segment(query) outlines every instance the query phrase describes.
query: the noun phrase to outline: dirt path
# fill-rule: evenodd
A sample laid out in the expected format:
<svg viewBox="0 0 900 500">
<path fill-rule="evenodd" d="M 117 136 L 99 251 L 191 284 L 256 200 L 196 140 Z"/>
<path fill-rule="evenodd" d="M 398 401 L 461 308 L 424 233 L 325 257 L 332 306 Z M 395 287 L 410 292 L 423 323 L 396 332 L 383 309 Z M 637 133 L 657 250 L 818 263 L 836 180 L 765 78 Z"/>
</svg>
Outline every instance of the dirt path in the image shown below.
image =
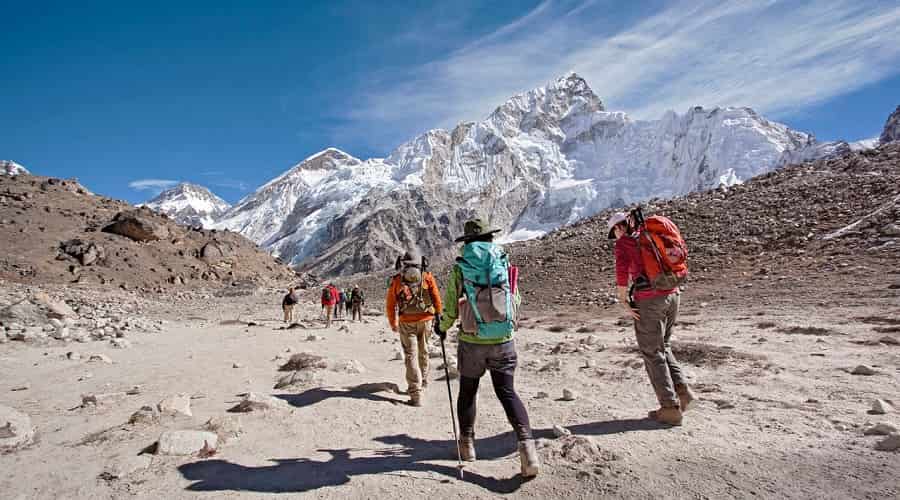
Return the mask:
<svg viewBox="0 0 900 500">
<path fill-rule="evenodd" d="M 703 307 L 687 299 L 675 345 L 702 400 L 678 429 L 664 429 L 643 418 L 655 403 L 629 329 L 612 316 L 581 318 L 533 315 L 525 320 L 518 338 L 520 357 L 517 386 L 530 412 L 545 467 L 535 481 L 520 481 L 514 438 L 486 377 L 479 398 L 477 462 L 466 467 L 464 480 L 458 480 L 446 389 L 432 358 L 431 381 L 421 409 L 405 405 L 406 396 L 390 390 L 392 383 L 405 390 L 402 361 L 392 360 L 399 344 L 379 316 L 340 332 L 339 327 L 280 330 L 273 298 L 250 297 L 221 299 L 167 316 L 166 332 L 134 335 L 130 349 L 114 349 L 102 342 L 29 347 L 16 342 L 0 345 L 0 391 L 3 403 L 30 415 L 40 434 L 37 445 L 0 458 L 3 498 L 106 498 L 261 497 L 279 493 L 320 498 L 492 498 L 496 496 L 594 498 L 601 494 L 625 497 L 725 498 L 729 497 L 886 498 L 900 497 L 900 453 L 874 451 L 875 436 L 863 436 L 863 430 L 877 421 L 900 423 L 898 413 L 879 416 L 866 414 L 876 397 L 900 403 L 900 345 L 865 343 L 887 336 L 900 339 L 890 327 L 900 323 L 900 308 L 884 303 L 807 310 Z M 217 453 L 209 458 L 152 456 L 150 464 L 121 478 L 104 480 L 106 467 L 125 462 L 155 442 L 164 429 L 200 429 L 209 418 L 225 416 L 247 391 L 278 397 L 274 409 L 238 414 L 242 435 L 221 444 Z M 301 387 L 273 391 L 279 366 L 298 351 L 320 354 L 330 367 L 317 372 L 316 380 Z M 134 411 L 177 393 L 191 394 L 192 416 L 144 425 L 125 425 Z M 81 408 L 81 395 L 130 391 L 136 385 L 138 394 L 118 394 L 110 402 Z M 850 369 L 864 363 L 878 372 L 871 376 L 850 375 Z M 554 438 L 553 425 L 566 426 L 575 437 Z M 559 401 L 563 387 L 580 394 L 574 402 Z M 113 364 L 85 361 L 92 354 L 107 354 Z M 343 367 L 351 359 L 365 367 L 361 374 Z M 299 316 L 313 321 L 318 311 L 306 307 Z M 65 358 L 69 350 L 82 353 L 80 362 Z M 259 325 L 235 324 L 236 316 Z"/>
</svg>

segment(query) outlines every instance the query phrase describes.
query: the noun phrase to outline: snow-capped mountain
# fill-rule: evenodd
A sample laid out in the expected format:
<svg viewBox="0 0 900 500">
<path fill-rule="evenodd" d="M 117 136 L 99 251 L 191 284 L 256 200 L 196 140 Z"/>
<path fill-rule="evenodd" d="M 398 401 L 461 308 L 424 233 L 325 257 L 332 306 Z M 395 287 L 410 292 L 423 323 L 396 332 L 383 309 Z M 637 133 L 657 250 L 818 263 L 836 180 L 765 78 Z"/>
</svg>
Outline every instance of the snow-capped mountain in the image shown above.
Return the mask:
<svg viewBox="0 0 900 500">
<path fill-rule="evenodd" d="M 386 268 L 400 250 L 413 247 L 427 255 L 450 255 L 465 218 L 479 215 L 505 231 L 505 241 L 535 237 L 603 209 L 655 197 L 670 197 L 723 184 L 729 185 L 787 164 L 850 151 L 847 143 L 817 143 L 812 136 L 769 121 L 747 108 L 692 108 L 682 115 L 670 111 L 657 121 L 632 120 L 623 112 L 609 112 L 581 77 L 571 73 L 545 86 L 510 98 L 481 122 L 463 122 L 451 131 L 439 129 L 429 131 L 396 148 L 387 158 L 361 160 L 335 149 L 327 149 L 304 160 L 233 207 L 215 225 L 241 232 L 293 265 L 327 274 L 348 274 Z"/>
<path fill-rule="evenodd" d="M 189 183 L 181 183 L 176 186 L 164 191 L 157 196 L 143 205 L 157 212 L 165 214 L 177 222 L 184 225 L 208 227 L 212 225 L 214 220 L 223 214 L 230 208 L 229 204 L 214 194 L 205 187 Z"/>
<path fill-rule="evenodd" d="M 0 160 L 0 175 L 14 176 L 24 174 L 29 174 L 28 170 L 21 165 L 13 161 L 9 160 Z"/>
</svg>

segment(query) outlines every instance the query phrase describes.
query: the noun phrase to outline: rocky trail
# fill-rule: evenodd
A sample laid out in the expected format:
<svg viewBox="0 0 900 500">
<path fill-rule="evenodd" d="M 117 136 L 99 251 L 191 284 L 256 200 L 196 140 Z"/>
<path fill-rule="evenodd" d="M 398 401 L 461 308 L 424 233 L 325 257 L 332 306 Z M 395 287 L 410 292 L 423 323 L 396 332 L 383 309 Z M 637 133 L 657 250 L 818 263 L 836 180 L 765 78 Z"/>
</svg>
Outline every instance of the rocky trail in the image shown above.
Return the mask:
<svg viewBox="0 0 900 500">
<path fill-rule="evenodd" d="M 339 322 L 327 329 L 319 319 L 316 291 L 304 292 L 296 326 L 287 330 L 279 320 L 279 290 L 257 289 L 225 297 L 212 294 L 172 304 L 144 298 L 121 313 L 127 318 L 141 318 L 158 328 L 122 332 L 129 345 L 116 347 L 109 339 L 12 341 L 0 345 L 0 411 L 25 417 L 0 436 L 3 498 L 189 498 L 197 495 L 259 497 L 280 493 L 320 498 L 429 497 L 626 497 L 729 498 L 768 497 L 891 498 L 900 494 L 900 453 L 880 450 L 895 447 L 900 403 L 900 308 L 892 297 L 809 308 L 786 304 L 730 303 L 704 295 L 698 286 L 686 293 L 675 346 L 701 399 L 680 428 L 663 428 L 644 418 L 655 402 L 628 324 L 610 311 L 550 314 L 526 308 L 518 339 L 520 358 L 516 384 L 529 410 L 545 469 L 532 481 L 520 480 L 513 436 L 487 381 L 480 391 L 477 449 L 480 461 L 467 466 L 462 480 L 458 476 L 438 345 L 433 343 L 429 386 L 421 409 L 408 406 L 398 342 L 382 316 L 368 315 L 362 323 Z"/>
</svg>

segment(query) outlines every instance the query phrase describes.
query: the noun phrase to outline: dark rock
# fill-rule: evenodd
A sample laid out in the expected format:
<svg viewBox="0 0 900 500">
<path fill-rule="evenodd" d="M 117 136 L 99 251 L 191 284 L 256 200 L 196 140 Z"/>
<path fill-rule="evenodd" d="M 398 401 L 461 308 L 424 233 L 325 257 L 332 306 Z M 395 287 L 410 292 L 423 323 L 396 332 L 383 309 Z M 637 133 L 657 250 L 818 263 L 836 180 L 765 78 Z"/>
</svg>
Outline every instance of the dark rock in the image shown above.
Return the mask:
<svg viewBox="0 0 900 500">
<path fill-rule="evenodd" d="M 118 212 L 112 222 L 103 228 L 102 231 L 127 237 L 133 240 L 141 242 L 162 240 L 169 236 L 169 231 L 167 227 L 164 223 L 154 220 L 152 215 L 145 213 L 140 210 Z"/>
</svg>

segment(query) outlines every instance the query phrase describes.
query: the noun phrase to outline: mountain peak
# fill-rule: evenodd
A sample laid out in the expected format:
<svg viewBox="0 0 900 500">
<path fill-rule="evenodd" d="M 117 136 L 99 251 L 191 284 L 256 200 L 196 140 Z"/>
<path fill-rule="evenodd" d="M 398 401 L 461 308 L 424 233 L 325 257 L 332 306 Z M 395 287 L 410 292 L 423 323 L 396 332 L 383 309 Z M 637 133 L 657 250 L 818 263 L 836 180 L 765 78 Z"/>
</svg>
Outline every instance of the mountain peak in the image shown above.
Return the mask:
<svg viewBox="0 0 900 500">
<path fill-rule="evenodd" d="M 230 205 L 225 201 L 213 193 L 206 187 L 187 182 L 182 182 L 177 185 L 162 192 L 143 205 L 157 212 L 165 214 L 180 224 L 194 226 L 198 225 L 206 227 L 212 223 L 215 218 L 227 211 Z"/>
<path fill-rule="evenodd" d="M 886 122 L 882 133 L 880 137 L 880 144 L 886 144 L 893 141 L 900 141 L 900 105 L 898 105 L 896 109 L 889 117 Z"/>
</svg>

